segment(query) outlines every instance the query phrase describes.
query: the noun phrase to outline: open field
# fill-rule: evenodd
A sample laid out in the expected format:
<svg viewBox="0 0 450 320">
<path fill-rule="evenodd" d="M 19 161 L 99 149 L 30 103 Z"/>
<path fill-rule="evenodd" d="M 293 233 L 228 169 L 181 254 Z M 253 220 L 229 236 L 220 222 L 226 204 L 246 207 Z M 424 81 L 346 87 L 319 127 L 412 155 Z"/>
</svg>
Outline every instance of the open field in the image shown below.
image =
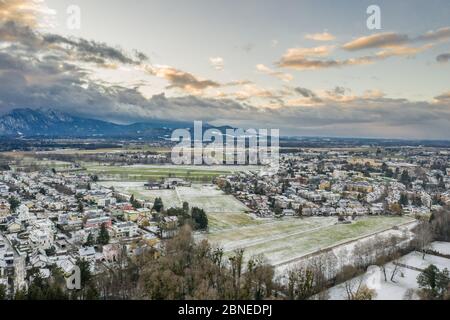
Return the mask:
<svg viewBox="0 0 450 320">
<path fill-rule="evenodd" d="M 258 169 L 258 167 L 244 166 L 192 166 L 164 165 L 144 165 L 122 166 L 113 166 L 91 165 L 87 164 L 85 167 L 88 172 L 99 175 L 101 180 L 141 181 L 157 181 L 165 178 L 172 177 L 182 178 L 187 180 L 194 181 L 209 182 L 215 177 L 232 173 L 232 172 L 254 170 Z"/>
<path fill-rule="evenodd" d="M 139 199 L 153 201 L 158 197 L 162 198 L 165 208 L 176 207 L 181 207 L 183 202 L 187 201 L 191 207 L 198 207 L 204 209 L 208 215 L 210 230 L 214 231 L 232 228 L 237 226 L 256 225 L 260 223 L 258 220 L 245 213 L 249 209 L 232 196 L 224 193 L 213 185 L 204 185 L 196 184 L 191 187 L 180 187 L 175 190 L 145 190 L 143 182 L 128 182 L 107 181 L 99 183 L 106 187 L 113 187 L 117 190 L 125 193 L 132 194 Z"/>
<path fill-rule="evenodd" d="M 160 147 L 141 145 L 143 146 L 132 147 L 134 146 L 114 147 L 108 148 L 88 149 L 68 148 L 64 148 L 53 150 L 34 152 L 36 151 L 12 151 L 2 152 L 3 155 L 13 157 L 17 157 L 25 155 L 32 157 L 37 153 L 42 155 L 43 154 L 53 154 L 76 155 L 88 155 L 108 153 L 131 153 L 144 152 L 149 151 L 159 153 L 166 153 L 171 152 L 171 148 L 165 147 Z"/>
<path fill-rule="evenodd" d="M 249 209 L 231 195 L 227 195 L 215 185 L 192 185 L 192 187 L 180 187 L 176 189 L 178 195 L 183 201 L 187 201 L 190 205 L 199 207 L 210 213 L 225 213 L 229 212 L 240 213 L 244 212 Z"/>
<path fill-rule="evenodd" d="M 279 266 L 290 263 L 308 254 L 330 247 L 368 236 L 414 220 L 407 217 L 392 217 L 379 216 L 375 217 L 362 217 L 350 225 L 336 224 L 336 217 L 287 218 L 280 220 L 265 221 L 254 225 L 231 228 L 227 230 L 213 231 L 205 237 L 212 242 L 222 246 L 227 253 L 239 248 L 245 249 L 247 258 L 254 255 L 264 255 L 272 265 Z"/>
<path fill-rule="evenodd" d="M 320 217 L 271 219 L 260 219 L 246 213 L 248 209 L 240 202 L 232 196 L 225 194 L 214 185 L 195 184 L 190 187 L 180 187 L 173 190 L 145 190 L 142 182 L 128 182 L 110 181 L 100 183 L 108 187 L 112 186 L 117 190 L 132 194 L 141 199 L 152 201 L 157 197 L 161 197 L 166 208 L 173 207 L 181 207 L 183 202 L 187 201 L 191 207 L 199 207 L 205 210 L 209 219 L 209 233 L 195 235 L 199 239 L 206 238 L 212 243 L 219 245 L 224 248 L 225 254 L 230 255 L 236 249 L 240 248 L 245 249 L 245 255 L 247 259 L 251 256 L 263 254 L 270 263 L 279 269 L 295 262 L 308 254 L 321 250 L 371 236 L 376 233 L 386 231 L 396 226 L 415 221 L 409 217 L 395 217 L 385 216 L 363 217 L 359 218 L 351 224 L 336 224 L 337 217 Z"/>
<path fill-rule="evenodd" d="M 68 169 L 72 167 L 72 163 L 63 161 L 55 160 L 43 159 L 39 159 L 26 155 L 22 155 L 24 156 L 19 156 L 13 157 L 16 163 L 11 165 L 12 168 L 17 168 L 21 167 L 23 168 L 30 167 L 34 166 L 42 169 L 46 168 L 51 169 L 61 170 Z"/>
<path fill-rule="evenodd" d="M 160 190 L 146 190 L 144 187 L 144 182 L 130 181 L 103 181 L 99 183 L 106 187 L 113 187 L 117 191 L 132 195 L 139 199 L 151 201 L 158 197 L 162 199 L 165 207 L 167 208 L 174 207 L 182 207 L 182 202 L 178 198 L 175 191 L 171 189 L 167 190 L 166 189 Z"/>
</svg>

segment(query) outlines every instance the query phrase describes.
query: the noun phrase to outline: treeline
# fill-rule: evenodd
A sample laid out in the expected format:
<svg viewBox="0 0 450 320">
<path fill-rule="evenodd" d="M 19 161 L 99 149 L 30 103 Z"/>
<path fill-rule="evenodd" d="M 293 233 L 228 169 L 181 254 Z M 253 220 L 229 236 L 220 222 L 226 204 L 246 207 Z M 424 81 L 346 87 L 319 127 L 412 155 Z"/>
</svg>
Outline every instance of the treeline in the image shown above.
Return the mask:
<svg viewBox="0 0 450 320">
<path fill-rule="evenodd" d="M 198 231 L 207 231 L 209 222 L 206 212 L 202 209 L 197 207 L 190 207 L 188 202 L 183 202 L 182 208 L 170 208 L 165 210 L 163 202 L 161 198 L 157 197 L 154 201 L 153 209 L 156 213 L 154 216 L 161 230 L 167 228 L 163 220 L 164 217 L 177 217 L 178 221 L 177 227 L 182 227 L 186 225 L 190 226 L 193 230 Z M 130 201 L 134 207 L 136 201 L 133 195 Z"/>
<path fill-rule="evenodd" d="M 81 260 L 76 261 L 81 271 L 81 290 L 67 290 L 64 278 L 60 270 L 55 267 L 52 271 L 52 277 L 44 279 L 40 276 L 38 270 L 33 270 L 29 275 L 32 279 L 28 290 L 20 290 L 10 299 L 23 300 L 55 300 L 138 299 L 166 300 L 173 299 L 177 300 L 194 299 L 224 299 L 228 300 L 245 299 L 276 299 L 280 297 L 278 284 L 274 280 L 274 272 L 273 267 L 269 265 L 261 258 L 255 258 L 245 261 L 243 251 L 239 250 L 227 257 L 222 249 L 213 247 L 206 241 L 195 243 L 190 227 L 185 225 L 175 238 L 167 241 L 161 252 L 149 250 L 133 259 L 129 258 L 124 247 L 113 269 L 104 265 L 102 272 L 94 276 L 90 271 L 88 262 Z M 0 289 L 0 297 L 7 297 L 6 293 Z"/>
<path fill-rule="evenodd" d="M 139 293 L 138 298 L 162 300 L 173 299 L 177 300 L 192 299 L 224 299 L 228 300 L 245 299 L 273 299 L 278 297 L 277 286 L 274 280 L 274 269 L 261 258 L 253 258 L 245 263 L 242 249 L 234 252 L 230 257 L 226 257 L 222 249 L 212 247 L 206 240 L 196 244 L 188 226 L 182 228 L 179 234 L 173 239 L 168 241 L 161 256 L 153 258 L 142 266 L 138 283 Z"/>
</svg>

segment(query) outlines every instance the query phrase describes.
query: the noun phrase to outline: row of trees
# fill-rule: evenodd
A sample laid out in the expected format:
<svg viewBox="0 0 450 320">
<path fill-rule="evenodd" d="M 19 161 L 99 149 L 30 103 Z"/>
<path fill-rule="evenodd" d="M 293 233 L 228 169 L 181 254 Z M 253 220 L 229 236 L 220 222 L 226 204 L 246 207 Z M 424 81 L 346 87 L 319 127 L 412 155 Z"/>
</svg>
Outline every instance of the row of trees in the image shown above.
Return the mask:
<svg viewBox="0 0 450 320">
<path fill-rule="evenodd" d="M 393 236 L 388 238 L 377 237 L 356 243 L 352 253 L 345 249 L 340 249 L 336 255 L 332 250 L 312 257 L 301 263 L 294 269 L 289 271 L 287 275 L 287 285 L 284 291 L 287 292 L 288 299 L 308 299 L 313 296 L 319 299 L 328 299 L 327 289 L 338 284 L 342 283 L 348 300 L 368 300 L 374 298 L 375 292 L 364 285 L 363 278 L 358 276 L 366 272 L 368 266 L 378 266 L 384 274 L 384 281 L 394 281 L 399 272 L 397 268 L 389 273 L 385 267 L 386 263 L 396 260 L 405 252 L 409 250 L 405 236 Z"/>
<path fill-rule="evenodd" d="M 277 294 L 273 268 L 261 258 L 253 258 L 245 263 L 242 249 L 237 251 L 227 259 L 222 249 L 213 247 L 206 241 L 195 243 L 189 227 L 185 225 L 176 237 L 168 241 L 162 256 L 150 260 L 141 267 L 142 272 L 139 278 L 140 298 L 154 299 L 158 300 L 173 299 L 179 300 L 188 299 L 256 299 L 275 298 Z"/>
<path fill-rule="evenodd" d="M 209 222 L 207 214 L 204 210 L 197 207 L 189 208 L 189 204 L 185 201 L 182 208 L 171 208 L 167 210 L 164 214 L 168 216 L 174 216 L 178 217 L 178 222 L 180 227 L 185 225 L 189 225 L 193 230 L 200 230 L 204 231 L 208 229 L 208 224 Z"/>
</svg>

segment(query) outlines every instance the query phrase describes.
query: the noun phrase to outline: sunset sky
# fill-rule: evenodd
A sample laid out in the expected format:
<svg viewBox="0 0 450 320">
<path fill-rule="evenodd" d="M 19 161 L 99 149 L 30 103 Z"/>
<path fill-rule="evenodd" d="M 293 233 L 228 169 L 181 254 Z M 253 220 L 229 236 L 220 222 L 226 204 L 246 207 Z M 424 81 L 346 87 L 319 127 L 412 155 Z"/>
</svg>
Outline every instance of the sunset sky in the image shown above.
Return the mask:
<svg viewBox="0 0 450 320">
<path fill-rule="evenodd" d="M 211 123 L 258 128 L 280 128 L 283 135 L 445 139 L 450 139 L 450 2 L 446 0 L 416 1 L 337 1 L 175 0 L 49 0 L 43 1 L 21 0 L 0 0 L 0 114 L 16 108 L 54 108 L 74 114 L 122 123 L 127 123 L 156 118 L 190 121 L 203 120 Z M 366 8 L 374 3 L 381 8 L 381 30 L 368 30 Z M 81 29 L 74 30 L 67 27 L 69 5 L 77 5 L 81 11 Z"/>
</svg>

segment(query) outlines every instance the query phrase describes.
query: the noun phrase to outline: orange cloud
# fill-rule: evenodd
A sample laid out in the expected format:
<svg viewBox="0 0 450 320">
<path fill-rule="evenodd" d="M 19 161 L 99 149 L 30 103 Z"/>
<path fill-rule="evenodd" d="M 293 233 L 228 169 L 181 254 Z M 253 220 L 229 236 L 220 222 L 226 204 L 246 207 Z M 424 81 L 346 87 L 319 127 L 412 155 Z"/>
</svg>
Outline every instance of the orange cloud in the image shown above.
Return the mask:
<svg viewBox="0 0 450 320">
<path fill-rule="evenodd" d="M 304 37 L 309 40 L 320 41 L 330 41 L 335 40 L 335 36 L 327 32 L 324 32 L 322 33 L 308 34 Z"/>
<path fill-rule="evenodd" d="M 167 66 L 154 67 L 146 66 L 145 69 L 148 73 L 167 80 L 169 82 L 169 86 L 166 88 L 176 88 L 181 89 L 190 93 L 196 94 L 200 93 L 204 90 L 209 88 L 220 87 L 220 84 L 211 80 L 206 80 L 200 79 L 190 73 Z"/>
<path fill-rule="evenodd" d="M 353 51 L 365 49 L 376 48 L 393 48 L 408 44 L 419 42 L 434 41 L 440 41 L 450 39 L 450 27 L 446 27 L 434 31 L 430 31 L 424 34 L 412 38 L 405 34 L 401 34 L 393 32 L 378 33 L 373 35 L 360 37 L 343 45 L 342 48 L 349 51 Z"/>
<path fill-rule="evenodd" d="M 18 24 L 31 27 L 37 27 L 42 19 L 49 15 L 54 14 L 54 11 L 46 7 L 43 0 L 0 0 L 0 21 L 2 22 L 13 21 Z"/>
<path fill-rule="evenodd" d="M 370 48 L 386 48 L 398 46 L 408 41 L 408 36 L 395 33 L 391 32 L 387 32 L 385 33 L 381 33 L 368 36 L 361 37 L 345 44 L 341 47 L 347 50 L 352 51 Z"/>
<path fill-rule="evenodd" d="M 282 72 L 275 71 L 268 67 L 262 64 L 258 64 L 256 67 L 256 68 L 259 72 L 267 74 L 275 77 L 285 82 L 289 82 L 293 80 L 293 76 L 290 74 Z"/>
</svg>

